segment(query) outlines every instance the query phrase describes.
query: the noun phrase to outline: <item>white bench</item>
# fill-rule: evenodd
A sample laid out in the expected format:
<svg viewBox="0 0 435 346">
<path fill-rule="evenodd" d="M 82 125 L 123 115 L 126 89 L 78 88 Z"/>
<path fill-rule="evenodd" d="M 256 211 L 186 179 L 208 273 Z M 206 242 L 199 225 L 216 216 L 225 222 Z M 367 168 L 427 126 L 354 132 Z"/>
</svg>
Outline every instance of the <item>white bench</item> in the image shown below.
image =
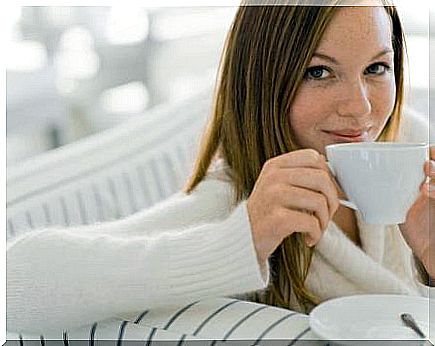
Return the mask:
<svg viewBox="0 0 435 346">
<path fill-rule="evenodd" d="M 190 173 L 202 130 L 210 111 L 211 100 L 209 91 L 197 95 L 193 98 L 179 103 L 158 107 L 127 123 L 68 145 L 42 154 L 9 168 L 7 172 L 7 240 L 21 233 L 37 228 L 54 225 L 69 226 L 112 220 L 129 215 L 141 209 L 146 208 L 180 190 Z"/>
</svg>

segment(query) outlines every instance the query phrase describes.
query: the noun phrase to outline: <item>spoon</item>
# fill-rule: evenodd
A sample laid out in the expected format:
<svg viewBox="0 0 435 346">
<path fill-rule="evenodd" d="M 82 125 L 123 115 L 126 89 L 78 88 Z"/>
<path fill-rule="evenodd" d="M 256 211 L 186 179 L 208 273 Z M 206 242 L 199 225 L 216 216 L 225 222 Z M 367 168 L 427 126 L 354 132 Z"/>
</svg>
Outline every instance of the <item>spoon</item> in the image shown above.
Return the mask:
<svg viewBox="0 0 435 346">
<path fill-rule="evenodd" d="M 420 337 L 424 339 L 426 339 L 426 337 L 425 335 L 418 326 L 411 314 L 407 313 L 404 313 L 400 315 L 401 319 L 406 326 L 414 330 L 415 333 Z"/>
</svg>

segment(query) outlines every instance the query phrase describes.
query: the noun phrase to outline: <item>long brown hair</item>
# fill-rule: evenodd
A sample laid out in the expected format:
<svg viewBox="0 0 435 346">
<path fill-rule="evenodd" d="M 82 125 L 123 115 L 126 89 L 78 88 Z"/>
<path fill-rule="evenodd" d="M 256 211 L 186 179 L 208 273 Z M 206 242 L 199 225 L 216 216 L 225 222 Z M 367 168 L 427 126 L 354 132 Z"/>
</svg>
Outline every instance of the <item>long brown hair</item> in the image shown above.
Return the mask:
<svg viewBox="0 0 435 346">
<path fill-rule="evenodd" d="M 328 24 L 336 11 L 336 6 L 240 6 L 228 34 L 221 61 L 214 97 L 213 112 L 203 136 L 193 173 L 185 188 L 186 193 L 191 193 L 204 178 L 212 161 L 218 156 L 226 161 L 235 191 L 235 204 L 241 201 L 250 195 L 264 163 L 271 158 L 298 149 L 297 145 L 291 135 L 287 120 L 290 108 L 311 58 L 317 47 Z M 295 233 L 282 242 L 270 259 L 272 275 L 271 283 L 264 293 L 254 295 L 254 299 L 267 304 L 289 308 L 294 296 L 301 311 L 308 311 L 314 305 L 318 303 L 315 296 L 306 288 L 305 283 L 312 256 L 312 250 L 305 246 L 301 235 Z M 395 8 L 386 4 L 385 8 L 391 20 L 392 25 L 396 90 L 396 97 L 394 109 L 378 141 L 394 141 L 398 130 L 403 99 L 403 71 L 404 37 L 402 27 Z"/>
</svg>

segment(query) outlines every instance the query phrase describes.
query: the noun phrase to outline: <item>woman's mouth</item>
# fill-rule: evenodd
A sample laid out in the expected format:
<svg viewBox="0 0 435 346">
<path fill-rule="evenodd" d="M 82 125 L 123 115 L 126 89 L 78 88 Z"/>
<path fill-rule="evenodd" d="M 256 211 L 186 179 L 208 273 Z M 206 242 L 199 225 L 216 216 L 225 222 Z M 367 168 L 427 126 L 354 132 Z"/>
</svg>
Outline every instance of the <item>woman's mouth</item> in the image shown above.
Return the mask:
<svg viewBox="0 0 435 346">
<path fill-rule="evenodd" d="M 333 138 L 334 142 L 359 142 L 368 141 L 368 131 L 366 130 L 361 130 L 345 129 L 347 130 L 327 131 L 323 131 Z"/>
</svg>

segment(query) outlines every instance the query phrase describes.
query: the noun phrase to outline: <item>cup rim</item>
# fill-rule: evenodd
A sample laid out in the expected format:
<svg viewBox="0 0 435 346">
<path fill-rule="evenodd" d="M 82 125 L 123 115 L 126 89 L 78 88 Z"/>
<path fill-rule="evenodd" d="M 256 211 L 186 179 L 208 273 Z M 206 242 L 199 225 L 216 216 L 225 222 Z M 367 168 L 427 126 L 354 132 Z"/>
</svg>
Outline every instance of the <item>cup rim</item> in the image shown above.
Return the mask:
<svg viewBox="0 0 435 346">
<path fill-rule="evenodd" d="M 420 142 L 411 142 L 407 143 L 393 142 L 352 142 L 350 143 L 338 143 L 332 144 L 325 146 L 325 150 L 333 149 L 336 150 L 342 150 L 355 149 L 352 147 L 358 147 L 365 150 L 387 150 L 393 147 L 399 147 L 400 149 L 411 150 L 426 148 L 428 149 L 429 147 L 428 143 Z"/>
</svg>

